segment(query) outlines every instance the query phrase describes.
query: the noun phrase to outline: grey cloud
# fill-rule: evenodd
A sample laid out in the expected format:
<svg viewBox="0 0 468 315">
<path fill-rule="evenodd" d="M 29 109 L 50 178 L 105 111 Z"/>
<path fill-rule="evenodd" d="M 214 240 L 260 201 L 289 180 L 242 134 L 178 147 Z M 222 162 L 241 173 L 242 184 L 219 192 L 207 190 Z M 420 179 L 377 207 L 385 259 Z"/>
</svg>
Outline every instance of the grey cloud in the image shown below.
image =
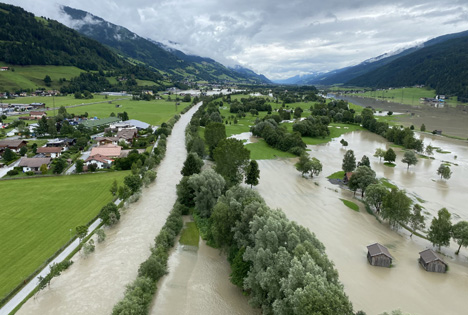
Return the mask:
<svg viewBox="0 0 468 315">
<path fill-rule="evenodd" d="M 382 0 L 332 0 L 328 1 L 310 0 L 228 0 L 224 1 L 202 0 L 102 0 L 62 0 L 62 4 L 87 11 L 115 24 L 121 25 L 142 36 L 166 43 L 173 41 L 179 44 L 177 48 L 187 52 L 209 57 L 229 65 L 240 64 L 273 78 L 282 78 L 300 73 L 331 70 L 357 63 L 366 59 L 441 35 L 468 29 L 468 3 L 464 0 L 398 0 L 394 1 Z M 45 0 L 6 0 L 36 14 L 53 18 L 65 23 L 71 23 L 58 14 L 57 6 Z"/>
</svg>

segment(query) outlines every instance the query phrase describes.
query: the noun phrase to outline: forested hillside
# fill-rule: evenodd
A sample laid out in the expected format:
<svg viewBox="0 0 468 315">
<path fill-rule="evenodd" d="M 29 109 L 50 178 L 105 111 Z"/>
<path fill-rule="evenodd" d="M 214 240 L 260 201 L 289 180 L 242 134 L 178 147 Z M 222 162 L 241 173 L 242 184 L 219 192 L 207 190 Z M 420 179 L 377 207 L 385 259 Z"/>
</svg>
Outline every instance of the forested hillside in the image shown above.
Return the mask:
<svg viewBox="0 0 468 315">
<path fill-rule="evenodd" d="M 378 88 L 411 86 L 421 84 L 435 89 L 437 94 L 456 95 L 460 101 L 468 101 L 468 36 L 453 39 L 428 47 L 423 48 L 409 55 L 400 58 L 386 65 L 367 74 L 358 77 L 347 82 L 350 85 L 375 87 Z"/>
</svg>

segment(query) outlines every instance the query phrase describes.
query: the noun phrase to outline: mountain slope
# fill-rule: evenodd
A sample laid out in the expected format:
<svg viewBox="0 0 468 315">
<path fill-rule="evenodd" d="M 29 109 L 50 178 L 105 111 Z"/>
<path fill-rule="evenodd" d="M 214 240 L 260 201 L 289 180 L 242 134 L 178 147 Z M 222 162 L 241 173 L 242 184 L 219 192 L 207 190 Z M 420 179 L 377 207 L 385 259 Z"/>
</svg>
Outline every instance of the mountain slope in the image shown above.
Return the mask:
<svg viewBox="0 0 468 315">
<path fill-rule="evenodd" d="M 188 55 L 176 49 L 170 49 L 162 44 L 154 41 L 143 38 L 123 27 L 108 22 L 101 18 L 84 11 L 71 8 L 66 6 L 62 6 L 62 10 L 72 21 L 71 27 L 84 35 L 94 39 L 110 47 L 120 54 L 126 56 L 131 61 L 136 61 L 141 62 L 158 70 L 165 72 L 178 79 L 203 80 L 211 82 L 230 81 L 249 83 L 270 83 L 269 80 L 252 72 L 242 72 L 234 71 L 209 58 Z"/>
<path fill-rule="evenodd" d="M 393 87 L 410 86 L 418 84 L 422 84 L 435 89 L 438 94 L 443 94 L 456 95 L 461 99 L 468 99 L 468 35 L 463 37 L 455 38 L 422 48 L 406 56 L 397 59 L 373 71 L 348 81 L 347 84 L 359 86 L 382 87 Z"/>
<path fill-rule="evenodd" d="M 330 85 L 344 83 L 365 74 L 373 71 L 394 61 L 395 60 L 413 53 L 423 48 L 439 44 L 452 39 L 461 38 L 468 35 L 468 31 L 467 31 L 440 36 L 425 42 L 420 45 L 390 53 L 384 54 L 374 58 L 369 59 L 357 65 L 346 68 L 336 70 L 322 75 L 315 78 L 308 79 L 299 81 L 299 84 L 315 84 Z"/>
</svg>

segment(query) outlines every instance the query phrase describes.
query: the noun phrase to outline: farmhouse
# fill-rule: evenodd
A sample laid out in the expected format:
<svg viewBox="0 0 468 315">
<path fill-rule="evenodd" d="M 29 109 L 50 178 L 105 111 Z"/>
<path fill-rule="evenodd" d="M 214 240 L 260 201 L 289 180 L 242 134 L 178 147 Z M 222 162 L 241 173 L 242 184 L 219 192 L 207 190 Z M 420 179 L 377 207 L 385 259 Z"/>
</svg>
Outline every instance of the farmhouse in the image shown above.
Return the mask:
<svg viewBox="0 0 468 315">
<path fill-rule="evenodd" d="M 51 162 L 51 158 L 25 158 L 23 157 L 20 162 L 18 166 L 23 168 L 23 172 L 33 171 L 34 172 L 40 172 L 40 169 L 42 165 L 46 165 L 48 170 Z"/>
<path fill-rule="evenodd" d="M 97 145 L 99 146 L 108 145 L 106 144 L 116 145 L 118 144 L 119 138 L 115 137 L 96 137 L 95 140 L 97 141 Z"/>
<path fill-rule="evenodd" d="M 135 139 L 137 135 L 137 130 L 136 128 L 134 129 L 123 129 L 118 132 L 116 136 L 119 140 L 119 142 L 122 140 L 126 142 L 124 143 L 131 144 L 133 140 L 134 139 Z"/>
<path fill-rule="evenodd" d="M 13 151 L 18 153 L 21 148 L 27 145 L 27 141 L 23 140 L 0 140 L 0 153 L 1 153 L 7 148 L 8 148 Z"/>
<path fill-rule="evenodd" d="M 43 111 L 31 111 L 30 113 L 30 117 L 32 117 L 34 119 L 40 119 L 44 116 L 47 116 L 47 113 Z"/>
<path fill-rule="evenodd" d="M 61 155 L 62 151 L 62 147 L 40 147 L 39 149 L 38 147 L 36 153 L 44 155 L 45 157 L 52 158 L 57 158 Z"/>
<path fill-rule="evenodd" d="M 354 172 L 346 172 L 344 175 L 343 181 L 346 185 L 348 183 L 353 173 Z"/>
<path fill-rule="evenodd" d="M 440 258 L 430 249 L 425 250 L 419 253 L 420 255 L 419 261 L 423 268 L 427 271 L 432 272 L 445 273 L 448 265 Z"/>
<path fill-rule="evenodd" d="M 374 266 L 389 267 L 391 266 L 393 257 L 390 254 L 387 248 L 379 243 L 377 243 L 367 246 L 368 251 L 367 258 L 370 264 Z"/>
</svg>

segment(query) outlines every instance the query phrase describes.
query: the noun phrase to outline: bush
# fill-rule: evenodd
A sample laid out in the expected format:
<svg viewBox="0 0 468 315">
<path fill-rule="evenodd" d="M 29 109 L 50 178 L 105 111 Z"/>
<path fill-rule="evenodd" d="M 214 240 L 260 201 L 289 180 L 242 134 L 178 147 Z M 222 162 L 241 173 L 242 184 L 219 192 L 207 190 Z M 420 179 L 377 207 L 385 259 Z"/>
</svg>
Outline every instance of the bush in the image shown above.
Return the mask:
<svg viewBox="0 0 468 315">
<path fill-rule="evenodd" d="M 167 262 L 168 256 L 166 253 L 162 253 L 159 255 L 153 254 L 144 262 L 140 266 L 137 274 L 141 277 L 149 277 L 154 281 L 158 281 L 161 277 L 167 274 Z"/>
<path fill-rule="evenodd" d="M 113 315 L 141 314 L 147 314 L 149 305 L 153 298 L 154 293 L 156 288 L 156 284 L 151 278 L 147 277 L 138 277 L 132 284 L 127 287 L 124 298 L 115 305 L 112 312 Z"/>
<path fill-rule="evenodd" d="M 103 229 L 98 229 L 97 231 L 96 229 L 96 234 L 98 238 L 97 239 L 98 243 L 100 243 L 104 241 L 106 237 L 106 235 Z"/>
<path fill-rule="evenodd" d="M 35 172 L 31 171 L 27 171 L 25 174 L 28 176 L 32 176 L 35 175 Z"/>
<path fill-rule="evenodd" d="M 8 177 L 9 176 L 14 176 L 19 174 L 18 170 L 13 169 L 7 172 Z"/>
</svg>

